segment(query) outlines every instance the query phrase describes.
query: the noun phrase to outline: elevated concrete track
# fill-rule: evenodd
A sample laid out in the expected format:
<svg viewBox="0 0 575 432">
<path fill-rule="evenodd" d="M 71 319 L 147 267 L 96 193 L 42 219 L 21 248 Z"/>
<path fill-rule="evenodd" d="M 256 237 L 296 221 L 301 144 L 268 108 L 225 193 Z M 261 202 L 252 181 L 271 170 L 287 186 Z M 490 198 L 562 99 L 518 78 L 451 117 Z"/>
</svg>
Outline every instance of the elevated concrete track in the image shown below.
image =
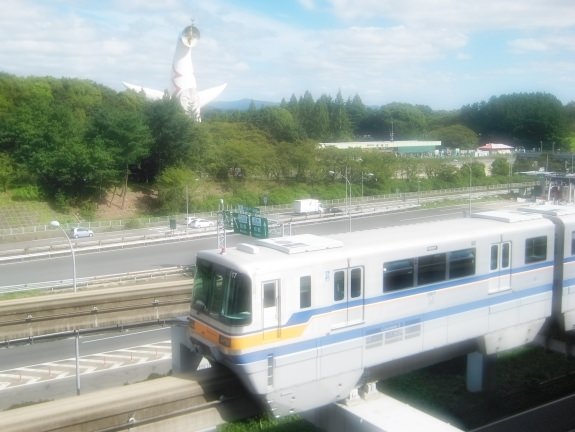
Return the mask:
<svg viewBox="0 0 575 432">
<path fill-rule="evenodd" d="M 165 431 L 184 430 L 188 432 L 205 430 L 226 422 L 252 416 L 258 413 L 258 408 L 244 391 L 240 384 L 231 377 L 219 370 L 206 369 L 191 376 L 167 377 L 141 383 L 43 403 L 2 412 L 0 419 L 0 431 L 5 432 L 49 432 L 53 431 L 66 432 L 89 431 L 111 432 L 116 431 Z"/>
<path fill-rule="evenodd" d="M 81 329 L 103 329 L 113 327 L 120 327 L 146 323 L 167 321 L 178 316 L 188 315 L 192 287 L 193 283 L 191 279 L 182 279 L 136 286 L 119 287 L 69 293 L 47 295 L 10 300 L 0 301 L 0 341 L 6 343 L 20 339 L 28 339 L 52 334 L 69 332 Z"/>
</svg>

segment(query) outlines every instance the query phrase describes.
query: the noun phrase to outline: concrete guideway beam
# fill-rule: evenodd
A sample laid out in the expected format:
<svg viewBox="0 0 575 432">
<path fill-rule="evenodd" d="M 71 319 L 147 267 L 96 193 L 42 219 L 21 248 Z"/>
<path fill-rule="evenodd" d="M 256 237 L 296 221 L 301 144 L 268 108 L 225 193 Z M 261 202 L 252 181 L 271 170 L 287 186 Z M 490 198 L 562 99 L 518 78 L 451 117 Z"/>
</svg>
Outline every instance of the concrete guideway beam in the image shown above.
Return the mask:
<svg viewBox="0 0 575 432">
<path fill-rule="evenodd" d="M 4 432 L 23 432 L 52 431 L 69 432 L 81 430 L 117 431 L 124 430 L 136 431 L 143 430 L 150 430 L 152 423 L 155 430 L 176 430 L 197 431 L 255 414 L 257 410 L 244 394 L 240 386 L 231 384 L 230 376 L 218 375 L 208 369 L 193 376 L 167 377 L 131 385 L 38 404 L 6 411 L 0 417 L 0 429 Z"/>
<path fill-rule="evenodd" d="M 139 286 L 109 288 L 85 292 L 57 294 L 2 301 L 0 305 L 0 340 L 5 342 L 20 339 L 28 339 L 51 334 L 68 332 L 80 329 L 88 329 L 120 327 L 141 323 L 160 322 L 188 314 L 193 281 L 188 280 L 167 281 Z"/>
</svg>

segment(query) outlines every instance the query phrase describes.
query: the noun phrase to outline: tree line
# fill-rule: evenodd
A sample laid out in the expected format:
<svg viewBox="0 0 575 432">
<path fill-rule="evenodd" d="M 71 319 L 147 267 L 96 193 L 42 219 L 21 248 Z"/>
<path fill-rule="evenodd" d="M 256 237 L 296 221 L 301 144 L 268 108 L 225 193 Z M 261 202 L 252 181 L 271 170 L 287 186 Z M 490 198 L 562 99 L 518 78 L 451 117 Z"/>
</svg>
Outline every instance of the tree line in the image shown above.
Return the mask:
<svg viewBox="0 0 575 432">
<path fill-rule="evenodd" d="M 452 186 L 466 177 L 444 162 L 402 158 L 382 153 L 362 153 L 357 150 L 342 151 L 318 146 L 320 142 L 387 140 L 441 140 L 446 148 L 472 149 L 484 142 L 494 141 L 546 151 L 571 148 L 575 127 L 575 104 L 562 105 L 554 95 L 539 93 L 502 95 L 452 111 L 435 111 L 426 106 L 393 103 L 378 107 L 365 106 L 358 95 L 345 101 L 340 92 L 334 97 L 323 95 L 315 100 L 309 91 L 299 98 L 294 95 L 277 105 L 238 111 L 205 110 L 202 123 L 191 122 L 174 99 L 151 101 L 132 91 L 116 91 L 91 81 L 65 78 L 23 77 L 0 73 L 0 187 L 22 197 L 48 199 L 60 207 L 94 205 L 113 188 L 125 192 L 129 183 L 151 187 L 158 191 L 158 201 L 161 212 L 181 210 L 183 190 L 197 199 L 203 193 L 204 204 L 217 206 L 218 194 L 227 193 L 250 204 L 265 193 L 270 203 L 291 199 L 285 189 L 301 195 L 317 193 L 319 187 L 323 195 L 340 195 L 344 173 L 355 188 L 380 193 L 409 189 Z M 265 183 L 258 190 L 254 182 Z"/>
</svg>

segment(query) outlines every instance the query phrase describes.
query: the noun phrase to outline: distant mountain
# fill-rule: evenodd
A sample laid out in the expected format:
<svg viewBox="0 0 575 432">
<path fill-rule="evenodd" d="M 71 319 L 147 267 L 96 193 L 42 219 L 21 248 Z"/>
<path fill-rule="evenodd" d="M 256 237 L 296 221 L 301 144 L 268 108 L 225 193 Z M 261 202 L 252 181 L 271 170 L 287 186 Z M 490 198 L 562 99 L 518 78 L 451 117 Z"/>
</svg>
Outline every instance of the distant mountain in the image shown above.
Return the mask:
<svg viewBox="0 0 575 432">
<path fill-rule="evenodd" d="M 249 99 L 240 99 L 242 100 L 230 101 L 214 101 L 210 103 L 203 108 L 204 111 L 215 110 L 230 111 L 228 110 L 243 111 L 249 109 L 250 105 L 253 103 L 255 107 L 259 109 L 259 108 L 271 106 L 275 106 L 279 105 L 278 103 L 265 101 L 261 101 Z"/>
</svg>

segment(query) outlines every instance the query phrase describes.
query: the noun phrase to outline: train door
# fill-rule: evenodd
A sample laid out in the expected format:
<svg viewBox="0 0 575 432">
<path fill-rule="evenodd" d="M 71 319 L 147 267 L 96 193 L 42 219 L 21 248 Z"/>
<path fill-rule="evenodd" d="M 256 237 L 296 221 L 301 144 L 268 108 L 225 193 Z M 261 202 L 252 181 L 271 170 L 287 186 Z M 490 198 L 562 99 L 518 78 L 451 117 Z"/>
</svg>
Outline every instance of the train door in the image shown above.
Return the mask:
<svg viewBox="0 0 575 432">
<path fill-rule="evenodd" d="M 489 293 L 494 293 L 507 290 L 511 288 L 511 242 L 502 242 L 500 243 L 492 244 L 490 251 L 490 272 L 495 273 L 495 277 L 490 278 Z"/>
<path fill-rule="evenodd" d="M 364 317 L 364 280 L 362 267 L 356 267 L 352 268 L 348 267 L 347 269 L 338 270 L 334 272 L 333 283 L 333 296 L 334 302 L 344 305 L 344 309 L 339 311 L 334 326 L 339 327 L 355 324 L 363 321 Z"/>
<path fill-rule="evenodd" d="M 279 325 L 280 319 L 279 315 L 280 307 L 279 280 L 272 280 L 270 281 L 266 281 L 262 283 L 262 303 L 263 311 L 262 315 L 263 319 L 263 333 L 264 339 L 269 338 L 273 339 L 279 336 Z"/>
<path fill-rule="evenodd" d="M 349 282 L 348 285 L 347 309 L 348 311 L 348 324 L 361 323 L 364 318 L 364 294 L 363 267 L 349 268 L 348 275 Z"/>
</svg>

